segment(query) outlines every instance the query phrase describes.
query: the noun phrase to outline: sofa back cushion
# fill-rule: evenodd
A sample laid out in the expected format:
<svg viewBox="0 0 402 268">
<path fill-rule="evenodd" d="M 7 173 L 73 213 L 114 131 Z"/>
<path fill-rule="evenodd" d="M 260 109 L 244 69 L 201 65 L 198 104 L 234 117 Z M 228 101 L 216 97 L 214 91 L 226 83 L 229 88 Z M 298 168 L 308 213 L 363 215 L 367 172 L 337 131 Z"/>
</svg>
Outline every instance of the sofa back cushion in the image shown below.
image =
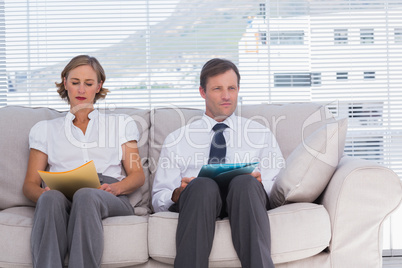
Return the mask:
<svg viewBox="0 0 402 268">
<path fill-rule="evenodd" d="M 106 110 L 106 113 L 126 114 L 132 117 L 136 123 L 138 130 L 140 133 L 140 140 L 136 143 L 138 143 L 138 148 L 143 165 L 145 177 L 145 182 L 143 186 L 129 195 L 131 205 L 133 205 L 136 215 L 147 215 L 150 211 L 150 201 L 151 201 L 149 177 L 150 177 L 148 158 L 149 144 L 149 134 L 150 122 L 149 117 L 150 111 L 141 109 L 129 108 L 117 108 L 112 111 Z"/>
<path fill-rule="evenodd" d="M 29 134 L 31 127 L 39 121 L 43 120 L 56 118 L 64 115 L 65 113 L 46 108 L 30 108 L 11 106 L 0 108 L 0 150 L 1 154 L 0 169 L 0 184 L 8 187 L 0 187 L 0 209 L 4 209 L 16 206 L 34 206 L 34 203 L 24 196 L 22 189 L 26 173 L 29 154 Z"/>
<path fill-rule="evenodd" d="M 291 153 L 301 142 L 303 138 L 308 136 L 329 121 L 335 120 L 330 112 L 326 107 L 316 103 L 294 103 L 290 104 L 270 104 L 248 105 L 238 106 L 236 113 L 237 115 L 254 120 L 270 128 L 277 140 L 284 157 L 287 158 Z M 202 117 L 204 110 L 187 108 L 162 108 L 151 111 L 151 118 L 149 162 L 151 175 L 151 185 L 153 181 L 153 176 L 156 170 L 160 152 L 164 141 L 167 135 L 178 128 Z"/>
<path fill-rule="evenodd" d="M 26 198 L 21 190 L 24 182 L 27 166 L 29 154 L 29 134 L 31 127 L 39 121 L 52 119 L 58 117 L 64 116 L 67 112 L 61 112 L 47 108 L 32 108 L 12 106 L 8 106 L 0 109 L 0 151 L 2 156 L 0 163 L 0 184 L 8 187 L 0 187 L 0 209 L 4 209 L 17 206 L 34 206 L 35 204 Z M 124 113 L 133 117 L 141 134 L 139 145 L 140 156 L 144 159 L 144 170 L 146 177 L 146 181 L 143 187 L 129 196 L 131 204 L 135 206 L 136 214 L 146 214 L 149 210 L 149 172 L 147 166 L 149 122 L 149 110 L 131 109 L 115 109 L 107 113 Z"/>
<path fill-rule="evenodd" d="M 156 171 L 157 165 L 159 159 L 159 155 L 162 148 L 163 143 L 168 134 L 181 127 L 196 120 L 202 118 L 204 111 L 200 109 L 186 108 L 175 108 L 160 108 L 152 110 L 150 115 L 151 125 L 150 131 L 149 152 L 149 167 L 151 175 L 151 186 L 153 181 L 153 176 Z"/>
<path fill-rule="evenodd" d="M 268 127 L 275 136 L 281 149 L 283 155 L 286 159 L 302 141 L 304 137 L 307 137 L 320 127 L 328 123 L 328 121 L 333 121 L 335 120 L 331 112 L 323 105 L 316 103 L 292 103 L 288 104 L 269 104 L 247 105 L 239 106 L 237 110 L 237 114 L 243 117 L 252 119 Z"/>
<path fill-rule="evenodd" d="M 150 211 L 150 176 L 148 159 L 149 143 L 150 114 L 150 110 L 146 109 L 124 108 L 116 108 L 111 111 L 109 110 L 101 110 L 101 112 L 122 114 L 126 114 L 132 117 L 136 123 L 138 129 L 140 133 L 140 140 L 137 142 L 139 147 L 139 152 L 143 165 L 144 172 L 145 176 L 145 182 L 143 186 L 129 195 L 130 202 L 134 207 L 136 215 L 147 215 Z"/>
</svg>

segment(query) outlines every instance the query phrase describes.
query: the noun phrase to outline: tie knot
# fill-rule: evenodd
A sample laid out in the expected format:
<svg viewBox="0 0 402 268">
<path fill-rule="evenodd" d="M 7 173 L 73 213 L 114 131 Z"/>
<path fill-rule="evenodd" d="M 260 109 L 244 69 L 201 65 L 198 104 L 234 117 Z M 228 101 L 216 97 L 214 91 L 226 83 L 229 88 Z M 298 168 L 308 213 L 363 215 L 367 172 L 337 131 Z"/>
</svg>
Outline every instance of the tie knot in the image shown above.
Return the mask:
<svg viewBox="0 0 402 268">
<path fill-rule="evenodd" d="M 228 126 L 226 124 L 222 123 L 217 123 L 213 128 L 214 131 L 217 132 L 223 132 Z"/>
</svg>

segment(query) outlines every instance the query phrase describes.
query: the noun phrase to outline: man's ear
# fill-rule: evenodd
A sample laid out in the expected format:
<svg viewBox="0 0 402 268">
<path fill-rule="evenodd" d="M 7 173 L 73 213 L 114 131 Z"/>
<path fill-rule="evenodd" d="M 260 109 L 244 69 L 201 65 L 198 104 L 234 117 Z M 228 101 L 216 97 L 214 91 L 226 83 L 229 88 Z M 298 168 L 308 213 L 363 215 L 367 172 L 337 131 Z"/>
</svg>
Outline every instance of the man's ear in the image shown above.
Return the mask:
<svg viewBox="0 0 402 268">
<path fill-rule="evenodd" d="M 204 89 L 204 87 L 203 89 L 200 85 L 199 90 L 199 92 L 201 96 L 201 97 L 205 99 L 206 97 L 206 93 Z"/>
</svg>

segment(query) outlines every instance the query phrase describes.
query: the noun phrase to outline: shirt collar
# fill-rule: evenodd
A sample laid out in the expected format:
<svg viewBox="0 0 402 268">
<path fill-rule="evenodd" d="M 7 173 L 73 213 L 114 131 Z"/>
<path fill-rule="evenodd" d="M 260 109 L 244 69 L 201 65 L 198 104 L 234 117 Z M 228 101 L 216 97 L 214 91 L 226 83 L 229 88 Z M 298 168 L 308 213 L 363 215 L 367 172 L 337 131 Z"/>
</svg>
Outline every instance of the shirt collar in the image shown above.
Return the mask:
<svg viewBox="0 0 402 268">
<path fill-rule="evenodd" d="M 99 115 L 99 111 L 96 109 L 93 110 L 93 111 L 88 114 L 89 119 L 94 119 L 98 117 Z"/>
<path fill-rule="evenodd" d="M 93 119 L 97 118 L 99 115 L 99 111 L 96 109 L 95 109 L 87 115 L 90 120 Z M 68 111 L 67 115 L 66 116 L 67 120 L 69 121 L 73 121 L 75 119 L 75 115 L 70 112 L 72 111 Z"/>
<path fill-rule="evenodd" d="M 228 117 L 223 121 L 222 122 L 218 122 L 204 113 L 202 120 L 207 123 L 208 127 L 211 130 L 209 131 L 213 131 L 212 128 L 218 123 L 223 123 L 227 125 L 230 129 L 235 130 L 236 130 L 235 125 L 236 125 L 235 122 L 237 121 L 237 117 L 234 113 Z"/>
</svg>

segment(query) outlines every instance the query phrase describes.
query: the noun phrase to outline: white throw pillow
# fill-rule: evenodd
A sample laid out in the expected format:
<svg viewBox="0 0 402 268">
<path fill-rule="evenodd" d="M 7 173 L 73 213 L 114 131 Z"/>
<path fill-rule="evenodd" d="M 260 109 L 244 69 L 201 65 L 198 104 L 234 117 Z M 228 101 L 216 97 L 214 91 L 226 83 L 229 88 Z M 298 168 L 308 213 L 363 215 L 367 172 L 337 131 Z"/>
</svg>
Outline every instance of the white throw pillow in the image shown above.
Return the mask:
<svg viewBox="0 0 402 268">
<path fill-rule="evenodd" d="M 329 182 L 336 168 L 343 153 L 345 143 L 347 128 L 347 118 L 336 121 L 331 121 L 315 131 L 300 144 L 295 149 L 289 156 L 286 161 L 286 167 L 280 171 L 271 190 L 270 199 L 271 209 L 288 203 L 299 202 L 312 202 L 316 200 L 323 191 Z"/>
</svg>

